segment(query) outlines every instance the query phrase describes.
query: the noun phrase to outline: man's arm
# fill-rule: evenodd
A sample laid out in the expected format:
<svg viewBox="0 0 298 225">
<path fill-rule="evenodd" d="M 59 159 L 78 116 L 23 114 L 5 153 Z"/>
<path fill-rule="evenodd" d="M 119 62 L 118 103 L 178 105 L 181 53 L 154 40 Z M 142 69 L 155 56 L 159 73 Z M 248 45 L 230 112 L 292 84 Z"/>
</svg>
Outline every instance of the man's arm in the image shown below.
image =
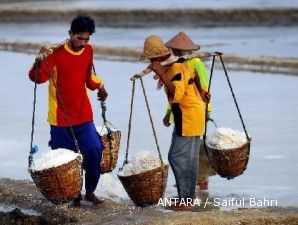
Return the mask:
<svg viewBox="0 0 298 225">
<path fill-rule="evenodd" d="M 99 101 L 105 101 L 108 95 L 104 87 L 104 83 L 103 82 L 99 77 L 92 73 L 92 74 L 88 76 L 86 83 L 87 88 L 89 88 L 90 90 L 94 90 L 98 89 L 97 98 Z"/>
<path fill-rule="evenodd" d="M 199 75 L 196 70 L 195 73 L 194 82 L 199 92 L 202 93 L 202 87 L 199 77 Z"/>
<path fill-rule="evenodd" d="M 154 62 L 148 67 L 151 69 L 160 77 L 166 86 L 169 92 L 168 91 L 169 101 L 171 103 L 179 103 L 182 99 L 184 96 L 185 91 L 184 74 L 181 68 L 180 64 L 172 65 L 171 70 L 172 75 L 173 73 L 171 80 L 166 76 L 166 72 L 164 67 L 159 63 L 158 62 Z"/>
<path fill-rule="evenodd" d="M 94 90 L 98 89 L 97 98 L 99 101 L 105 101 L 108 95 L 104 87 L 104 83 L 95 73 L 95 71 L 93 67 L 93 49 L 91 54 L 92 54 L 90 62 L 88 72 L 89 70 L 88 75 L 86 81 L 86 85 L 90 90 Z M 94 70 L 94 74 L 93 72 Z"/>
<path fill-rule="evenodd" d="M 49 80 L 50 76 L 50 74 L 53 70 L 55 64 L 54 61 L 54 57 L 53 55 L 49 55 L 46 59 L 42 60 L 36 60 L 33 65 L 29 71 L 29 76 L 30 80 L 39 84 L 44 83 Z M 40 53 L 44 52 L 47 50 L 43 47 L 42 47 L 39 52 Z M 36 75 L 36 69 L 38 70 Z"/>
<path fill-rule="evenodd" d="M 89 90 L 94 90 L 98 89 L 99 90 L 104 87 L 104 82 L 97 76 L 93 73 L 89 73 L 91 74 L 87 77 L 86 84 L 87 88 L 91 89 Z"/>
<path fill-rule="evenodd" d="M 202 85 L 201 85 L 199 73 L 198 75 L 196 70 L 195 72 L 195 74 L 194 81 L 196 86 L 200 94 L 203 101 L 205 102 L 209 102 L 210 100 L 210 93 L 209 93 L 203 89 Z"/>
<path fill-rule="evenodd" d="M 164 84 L 167 88 L 169 92 L 170 97 L 172 97 L 173 99 L 175 92 L 175 87 L 171 81 L 166 77 L 166 72 L 164 67 L 158 62 L 154 62 L 148 67 L 156 73 L 163 82 Z"/>
</svg>

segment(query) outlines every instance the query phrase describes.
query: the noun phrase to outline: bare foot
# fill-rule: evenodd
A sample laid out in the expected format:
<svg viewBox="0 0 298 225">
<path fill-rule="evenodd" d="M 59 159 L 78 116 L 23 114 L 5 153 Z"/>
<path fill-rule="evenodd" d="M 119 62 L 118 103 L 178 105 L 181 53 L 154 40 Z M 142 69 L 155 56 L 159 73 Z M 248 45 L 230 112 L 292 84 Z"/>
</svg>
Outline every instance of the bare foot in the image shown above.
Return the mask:
<svg viewBox="0 0 298 225">
<path fill-rule="evenodd" d="M 71 205 L 70 203 L 69 207 L 76 208 L 80 208 L 81 207 L 81 203 L 82 197 L 80 193 L 79 196 L 72 200 Z"/>
<path fill-rule="evenodd" d="M 178 202 L 178 204 L 165 207 L 167 208 L 165 209 L 176 211 L 193 211 L 195 207 L 193 206 L 195 205 L 187 205 L 181 204 L 181 206 Z"/>
<path fill-rule="evenodd" d="M 93 205 L 97 207 L 103 204 L 103 201 L 96 197 L 94 193 L 90 195 L 85 195 L 85 200 L 92 203 Z"/>
</svg>

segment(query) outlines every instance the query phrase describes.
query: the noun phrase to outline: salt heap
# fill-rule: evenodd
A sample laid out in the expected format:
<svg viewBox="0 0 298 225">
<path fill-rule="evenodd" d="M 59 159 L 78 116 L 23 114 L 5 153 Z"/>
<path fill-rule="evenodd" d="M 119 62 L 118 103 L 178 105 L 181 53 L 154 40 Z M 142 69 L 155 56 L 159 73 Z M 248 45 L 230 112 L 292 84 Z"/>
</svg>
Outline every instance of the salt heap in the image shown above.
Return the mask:
<svg viewBox="0 0 298 225">
<path fill-rule="evenodd" d="M 208 137 L 206 142 L 207 146 L 216 149 L 220 150 L 224 150 L 236 148 L 243 146 L 247 141 L 247 139 L 245 133 L 229 128 L 222 127 L 217 129 L 216 129 L 214 133 L 209 137 Z"/>
<path fill-rule="evenodd" d="M 146 171 L 152 170 L 157 168 L 161 166 L 161 162 L 159 156 L 157 155 L 155 155 L 147 151 L 142 151 L 127 164 L 122 168 L 124 169 L 117 174 L 120 176 L 129 176 L 145 172 Z M 167 161 L 163 159 L 163 163 L 165 164 L 169 164 L 168 163 Z"/>
<path fill-rule="evenodd" d="M 109 199 L 115 202 L 122 203 L 126 201 L 129 201 L 129 198 L 124 188 L 119 179 L 114 177 L 112 173 L 105 173 L 100 176 L 100 179 L 96 190 L 96 194 L 103 198 Z"/>
<path fill-rule="evenodd" d="M 55 150 L 51 150 L 47 151 L 40 156 L 40 157 L 35 160 L 31 167 L 32 170 L 35 171 L 40 171 L 63 165 L 77 158 L 78 156 L 80 157 L 82 156 L 78 153 L 76 153 L 73 151 L 65 149 L 57 149 Z"/>
<path fill-rule="evenodd" d="M 108 132 L 106 126 L 96 126 L 96 129 L 100 136 L 102 136 L 108 134 Z M 118 129 L 111 127 L 109 127 L 111 131 L 120 131 Z"/>
</svg>

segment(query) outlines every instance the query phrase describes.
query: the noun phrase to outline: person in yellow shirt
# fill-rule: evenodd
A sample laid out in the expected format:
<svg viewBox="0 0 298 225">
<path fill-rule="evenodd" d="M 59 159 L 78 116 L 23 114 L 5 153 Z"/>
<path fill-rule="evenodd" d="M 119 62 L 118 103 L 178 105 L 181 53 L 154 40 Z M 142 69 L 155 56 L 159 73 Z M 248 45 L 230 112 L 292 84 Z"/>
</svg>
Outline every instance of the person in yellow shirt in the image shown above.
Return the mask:
<svg viewBox="0 0 298 225">
<path fill-rule="evenodd" d="M 168 66 L 162 66 L 160 63 L 170 58 L 171 52 L 164 44 L 159 36 L 149 36 L 144 43 L 144 49 L 141 55 L 141 59 L 150 59 L 151 65 L 148 67 L 153 70 L 159 78 L 164 84 L 166 94 L 174 116 L 175 126 L 172 137 L 171 144 L 168 155 L 169 162 L 174 173 L 178 191 L 180 202 L 192 202 L 195 197 L 195 190 L 197 178 L 198 156 L 200 145 L 200 136 L 204 135 L 205 125 L 205 104 L 195 85 L 195 75 L 194 71 L 190 69 L 180 60 Z M 195 204 L 177 204 L 170 207 L 174 210 L 192 210 Z"/>
<path fill-rule="evenodd" d="M 170 48 L 176 57 L 180 57 L 184 55 L 192 54 L 194 50 L 195 51 L 199 50 L 200 46 L 196 44 L 183 32 L 180 32 L 167 42 L 165 43 L 166 47 Z M 207 72 L 207 68 L 205 64 L 198 58 L 195 58 L 184 61 L 184 62 L 189 68 L 194 70 L 197 78 L 195 83 L 200 93 L 202 98 L 206 101 L 205 97 L 206 98 L 210 98 L 207 93 L 208 91 L 209 78 Z M 203 143 L 201 143 L 199 155 L 198 182 L 197 183 L 201 190 L 205 190 L 208 189 L 209 178 L 208 177 L 216 174 L 209 161 L 205 152 Z M 164 116 L 163 122 L 165 126 L 169 126 L 172 119 L 172 111 L 170 105 L 168 105 L 165 117 Z M 209 102 L 208 109 L 208 118 L 210 117 L 210 113 L 212 108 L 211 104 Z"/>
</svg>

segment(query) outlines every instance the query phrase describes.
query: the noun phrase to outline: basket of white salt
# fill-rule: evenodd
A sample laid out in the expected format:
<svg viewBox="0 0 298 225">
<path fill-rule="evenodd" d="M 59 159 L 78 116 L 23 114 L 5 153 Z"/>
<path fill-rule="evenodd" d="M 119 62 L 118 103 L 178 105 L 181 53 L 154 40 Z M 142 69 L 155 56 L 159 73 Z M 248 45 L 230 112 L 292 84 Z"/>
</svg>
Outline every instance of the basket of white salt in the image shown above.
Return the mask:
<svg viewBox="0 0 298 225">
<path fill-rule="evenodd" d="M 101 137 L 104 144 L 104 149 L 102 154 L 101 169 L 101 174 L 108 173 L 110 172 L 116 167 L 118 159 L 119 147 L 120 149 L 121 132 L 115 128 L 108 126 L 110 127 L 104 126 L 100 126 L 96 127 L 97 131 Z"/>
<path fill-rule="evenodd" d="M 29 171 L 33 180 L 44 196 L 46 198 L 50 201 L 55 204 L 66 203 L 78 196 L 81 190 L 83 181 L 81 171 L 82 158 L 81 154 L 76 153 L 72 151 L 64 149 L 57 149 L 48 151 L 35 160 L 29 169 Z"/>
<path fill-rule="evenodd" d="M 163 159 L 157 155 L 149 154 L 151 153 L 144 151 L 146 152 L 140 152 L 138 156 L 123 166 L 122 170 L 119 171 L 118 176 L 121 182 L 132 201 L 138 206 L 144 207 L 156 204 L 158 203 L 159 199 L 163 197 L 165 190 L 167 182 L 168 172 L 168 162 Z"/>
<path fill-rule="evenodd" d="M 235 130 L 228 128 L 220 127 L 222 128 L 217 128 L 213 134 L 207 138 L 206 142 L 208 157 L 213 167 L 220 176 L 225 178 L 230 179 L 242 174 L 245 170 L 247 166 L 249 158 L 250 144 L 250 139 L 248 139 L 245 133 Z"/>
</svg>

